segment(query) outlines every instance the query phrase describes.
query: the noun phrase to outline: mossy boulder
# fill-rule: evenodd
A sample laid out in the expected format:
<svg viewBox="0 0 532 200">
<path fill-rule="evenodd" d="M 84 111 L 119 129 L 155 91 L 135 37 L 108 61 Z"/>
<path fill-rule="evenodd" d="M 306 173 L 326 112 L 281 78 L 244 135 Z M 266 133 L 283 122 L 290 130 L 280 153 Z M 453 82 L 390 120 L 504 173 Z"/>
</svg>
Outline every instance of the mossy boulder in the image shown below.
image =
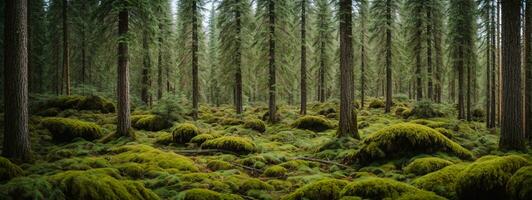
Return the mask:
<svg viewBox="0 0 532 200">
<path fill-rule="evenodd" d="M 6 181 L 11 179 L 22 175 L 23 174 L 23 170 L 17 165 L 12 163 L 11 161 L 6 158 L 0 156 L 0 182 Z"/>
<path fill-rule="evenodd" d="M 316 181 L 306 185 L 298 189 L 292 193 L 283 197 L 282 200 L 296 200 L 313 199 L 317 199 L 336 200 L 340 199 L 341 195 L 342 188 L 344 188 L 348 183 L 348 181 L 336 179 L 325 179 Z"/>
<path fill-rule="evenodd" d="M 271 185 L 258 179 L 254 178 L 248 178 L 241 182 L 240 188 L 239 186 L 240 193 L 245 193 L 251 190 L 259 190 L 270 191 L 274 190 L 274 187 Z"/>
<path fill-rule="evenodd" d="M 473 156 L 471 152 L 433 129 L 425 126 L 411 123 L 399 123 L 381 129 L 376 132 L 371 134 L 362 141 L 363 145 L 361 149 L 354 156 L 355 160 L 361 163 L 367 163 L 386 158 L 397 158 L 399 157 L 422 153 L 426 153 L 445 152 L 454 154 L 463 159 L 471 159 Z"/>
<path fill-rule="evenodd" d="M 174 128 L 172 132 L 173 141 L 176 143 L 181 144 L 188 143 L 191 139 L 200 134 L 200 132 L 198 128 L 193 124 L 189 123 L 181 123 Z"/>
<path fill-rule="evenodd" d="M 162 117 L 158 115 L 135 115 L 131 117 L 131 122 L 134 128 L 142 130 L 153 131 L 159 131 L 170 127 L 171 125 L 169 122 Z"/>
<path fill-rule="evenodd" d="M 318 116 L 313 116 L 307 115 L 309 116 L 303 116 L 297 119 L 292 125 L 292 126 L 296 128 L 309 130 L 317 132 L 319 132 L 334 128 L 330 121 L 322 117 Z"/>
<path fill-rule="evenodd" d="M 222 137 L 217 138 L 210 140 L 208 140 L 201 145 L 202 150 L 203 149 L 219 149 L 241 154 L 248 154 L 256 151 L 256 145 L 250 140 L 242 137 L 232 136 L 224 136 Z"/>
<path fill-rule="evenodd" d="M 210 190 L 206 189 L 194 188 L 196 189 L 191 189 L 184 191 L 181 193 L 179 198 L 177 199 L 186 200 L 243 200 L 243 198 L 239 196 L 230 194 L 224 194 Z"/>
<path fill-rule="evenodd" d="M 214 171 L 221 170 L 226 170 L 231 169 L 233 168 L 231 164 L 227 162 L 220 160 L 211 160 L 207 162 L 207 167 L 212 170 Z"/>
<path fill-rule="evenodd" d="M 191 143 L 196 143 L 194 144 L 200 145 L 204 143 L 205 141 L 213 139 L 219 137 L 216 135 L 209 134 L 207 133 L 203 133 L 205 134 L 201 134 L 197 135 L 190 140 Z"/>
<path fill-rule="evenodd" d="M 274 166 L 269 167 L 264 171 L 263 175 L 267 177 L 275 177 L 279 178 L 286 177 L 286 175 L 288 172 L 288 170 L 287 169 L 283 167 L 278 165 L 274 165 Z"/>
<path fill-rule="evenodd" d="M 426 197 L 426 199 L 446 199 L 433 193 L 421 190 L 411 185 L 401 182 L 390 179 L 373 177 L 365 177 L 358 179 L 349 184 L 345 186 L 341 193 L 341 196 L 355 196 L 360 197 L 364 199 L 383 199 L 388 198 L 393 199 L 397 199 L 404 195 L 421 196 Z"/>
<path fill-rule="evenodd" d="M 250 120 L 246 120 L 243 126 L 245 128 L 246 128 L 257 131 L 257 132 L 262 133 L 266 131 L 266 125 L 262 120 L 258 119 L 248 119 Z"/>
<path fill-rule="evenodd" d="M 147 145 L 140 144 L 136 145 L 127 145 L 111 149 L 110 153 L 115 155 L 111 155 L 110 162 L 114 164 L 135 163 L 144 164 L 144 167 L 150 170 L 158 171 L 162 171 L 166 169 L 173 169 L 181 171 L 189 171 L 194 172 L 198 170 L 194 163 L 190 158 L 171 152 L 166 152 L 152 147 Z"/>
<path fill-rule="evenodd" d="M 220 122 L 221 125 L 226 125 L 230 126 L 239 125 L 243 123 L 245 123 L 240 119 L 230 117 L 228 118 L 223 118 Z"/>
<path fill-rule="evenodd" d="M 115 108 L 114 104 L 110 101 L 104 98 L 97 96 L 91 95 L 93 96 L 77 96 L 62 96 L 50 99 L 39 106 L 39 110 L 45 110 L 49 108 L 57 108 L 61 110 L 73 109 L 76 110 L 88 110 L 99 111 L 102 113 L 110 113 L 115 112 Z"/>
<path fill-rule="evenodd" d="M 455 186 L 457 181 L 459 177 L 460 172 L 464 170 L 468 165 L 466 164 L 454 164 L 456 165 L 451 165 L 439 170 L 414 179 L 412 182 L 413 185 L 421 189 L 434 192 L 439 195 L 446 197 L 450 199 L 456 199 L 456 193 Z"/>
<path fill-rule="evenodd" d="M 50 118 L 46 118 L 41 122 L 44 127 L 49 130 L 52 136 L 55 141 L 66 142 L 71 141 L 76 138 L 82 138 L 91 141 L 100 138 L 104 134 L 104 130 L 98 125 L 94 123 L 73 119 L 67 118 L 52 117 Z"/>
<path fill-rule="evenodd" d="M 369 106 L 369 108 L 375 108 L 373 109 L 380 108 L 384 108 L 385 106 L 385 104 L 383 100 L 377 99 L 372 99 L 374 100 L 370 101 Z"/>
<path fill-rule="evenodd" d="M 453 163 L 447 160 L 441 158 L 433 157 L 426 157 L 424 158 L 420 158 L 416 159 L 408 164 L 403 170 L 407 173 L 412 173 L 418 175 L 423 175 L 432 172 L 436 171 L 445 167 L 453 164 Z"/>
<path fill-rule="evenodd" d="M 532 199 L 532 166 L 527 166 L 529 167 L 523 167 L 516 172 L 514 174 L 510 179 L 507 184 L 507 191 L 509 192 L 511 199 L 520 200 L 528 200 Z"/>
<path fill-rule="evenodd" d="M 456 192 L 459 199 L 509 199 L 510 195 L 506 188 L 508 182 L 514 173 L 522 167 L 530 164 L 525 158 L 515 155 L 509 155 L 511 156 L 497 157 L 491 157 L 488 159 L 484 159 L 474 162 L 460 173 L 456 186 Z"/>
<path fill-rule="evenodd" d="M 39 200 L 46 199 L 59 199 L 64 198 L 62 192 L 55 188 L 44 178 L 40 176 L 30 176 L 28 177 L 17 177 L 12 179 L 8 182 L 4 184 L 0 185 L 0 199 L 8 200 L 31 199 Z"/>
</svg>

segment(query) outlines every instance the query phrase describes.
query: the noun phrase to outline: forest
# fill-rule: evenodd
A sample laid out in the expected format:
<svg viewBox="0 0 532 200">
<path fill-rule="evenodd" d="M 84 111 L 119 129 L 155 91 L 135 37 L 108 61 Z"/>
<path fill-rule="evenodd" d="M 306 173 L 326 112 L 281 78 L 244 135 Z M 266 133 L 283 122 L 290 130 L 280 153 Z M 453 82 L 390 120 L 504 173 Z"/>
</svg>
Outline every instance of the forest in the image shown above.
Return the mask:
<svg viewBox="0 0 532 200">
<path fill-rule="evenodd" d="M 227 200 L 371 200 L 389 199 L 412 200 L 532 200 L 532 0 L 0 0 L 0 61 L 3 65 L 0 82 L 0 200 L 120 200 L 124 199 Z"/>
</svg>

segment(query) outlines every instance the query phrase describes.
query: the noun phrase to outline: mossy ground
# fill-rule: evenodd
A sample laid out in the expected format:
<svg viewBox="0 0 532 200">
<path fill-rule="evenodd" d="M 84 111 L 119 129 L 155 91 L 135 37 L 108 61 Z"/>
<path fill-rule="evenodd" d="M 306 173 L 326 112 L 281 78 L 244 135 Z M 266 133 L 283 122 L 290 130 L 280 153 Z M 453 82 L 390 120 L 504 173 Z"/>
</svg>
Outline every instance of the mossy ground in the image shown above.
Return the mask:
<svg viewBox="0 0 532 200">
<path fill-rule="evenodd" d="M 116 115 L 101 107 L 75 103 L 63 106 L 55 100 L 50 109 L 30 116 L 30 129 L 35 163 L 17 165 L 0 159 L 0 199 L 140 199 L 380 199 L 475 199 L 477 194 L 494 194 L 504 198 L 529 199 L 532 156 L 527 152 L 501 152 L 497 150 L 498 133 L 485 128 L 481 122 L 464 122 L 448 116 L 455 116 L 450 105 L 418 105 L 407 102 L 394 102 L 393 112 L 385 114 L 380 106 L 367 106 L 358 110 L 358 123 L 361 140 L 335 137 L 339 108 L 337 102 L 315 103 L 309 105 L 308 116 L 302 118 L 296 106 L 278 106 L 279 123 L 269 124 L 260 120 L 268 108 L 264 106 L 245 107 L 244 118 L 236 115 L 232 106 L 211 107 L 200 106 L 200 119 L 194 122 L 184 113 L 174 113 L 184 118 L 171 118 L 139 108 L 133 111 L 136 139 L 120 138 L 104 142 L 100 138 L 116 130 Z M 68 131 L 46 125 L 50 119 L 72 126 L 72 135 L 57 142 L 58 135 Z"/>
</svg>

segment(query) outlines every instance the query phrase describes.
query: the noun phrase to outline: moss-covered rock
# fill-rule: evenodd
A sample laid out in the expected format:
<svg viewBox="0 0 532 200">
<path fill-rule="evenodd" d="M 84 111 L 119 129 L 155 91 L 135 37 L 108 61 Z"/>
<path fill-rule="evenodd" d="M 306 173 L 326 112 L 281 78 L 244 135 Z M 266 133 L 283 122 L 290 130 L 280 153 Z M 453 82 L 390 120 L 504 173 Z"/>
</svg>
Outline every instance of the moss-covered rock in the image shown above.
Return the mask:
<svg viewBox="0 0 532 200">
<path fill-rule="evenodd" d="M 126 145 L 120 147 L 114 148 L 110 150 L 113 154 L 110 160 L 111 164 L 136 163 L 145 164 L 144 168 L 145 167 L 149 170 L 155 170 L 161 171 L 164 169 L 175 169 L 181 171 L 198 171 L 197 167 L 195 166 L 193 161 L 187 157 L 171 152 L 166 152 L 152 147 L 147 145 Z"/>
<path fill-rule="evenodd" d="M 57 108 L 63 110 L 69 109 L 80 110 L 90 110 L 99 111 L 103 113 L 111 113 L 115 111 L 115 107 L 112 102 L 104 98 L 97 96 L 63 96 L 59 97 L 50 99 L 39 106 L 39 110 L 45 110 L 49 108 Z"/>
<path fill-rule="evenodd" d="M 377 99 L 372 99 L 374 100 L 370 101 L 369 106 L 369 108 L 384 108 L 385 106 L 385 104 L 383 100 Z"/>
<path fill-rule="evenodd" d="M 46 118 L 41 122 L 43 126 L 50 131 L 54 140 L 62 142 L 67 142 L 79 137 L 91 141 L 100 138 L 104 132 L 102 128 L 98 125 L 94 123 L 73 119 L 65 118 L 52 117 L 50 118 Z"/>
<path fill-rule="evenodd" d="M 247 191 L 254 190 L 261 190 L 270 191 L 274 190 L 274 187 L 267 183 L 255 178 L 248 178 L 250 179 L 245 179 L 241 184 L 239 188 L 239 189 L 241 193 L 246 193 Z"/>
<path fill-rule="evenodd" d="M 188 143 L 191 139 L 200 134 L 200 132 L 198 128 L 193 124 L 189 123 L 183 123 L 178 125 L 173 129 L 172 133 L 173 141 L 179 144 Z"/>
<path fill-rule="evenodd" d="M 454 164 L 456 165 L 451 165 L 439 170 L 425 175 L 415 179 L 412 182 L 413 185 L 421 189 L 434 192 L 439 195 L 446 197 L 450 199 L 456 199 L 456 195 L 455 186 L 457 181 L 459 177 L 460 172 L 464 170 L 468 165 L 466 164 Z"/>
<path fill-rule="evenodd" d="M 182 192 L 179 197 L 178 199 L 185 200 L 243 200 L 243 198 L 237 195 L 229 194 L 224 194 L 216 192 L 211 190 L 205 189 L 196 188 L 194 189 L 190 189 Z"/>
<path fill-rule="evenodd" d="M 311 130 L 317 132 L 319 132 L 334 128 L 334 126 L 326 119 L 322 117 L 318 116 L 304 116 L 299 118 L 291 125 L 294 127 L 301 129 Z"/>
<path fill-rule="evenodd" d="M 134 128 L 142 130 L 153 131 L 159 131 L 170 127 L 171 125 L 169 122 L 160 116 L 156 115 L 135 115 L 131 117 L 131 122 Z"/>
<path fill-rule="evenodd" d="M 520 200 L 528 200 L 532 199 L 532 166 L 527 166 L 529 167 L 523 167 L 516 172 L 514 174 L 510 179 L 507 184 L 507 191 L 509 192 L 511 199 Z"/>
<path fill-rule="evenodd" d="M 223 118 L 220 122 L 221 125 L 227 125 L 231 126 L 238 125 L 242 124 L 243 122 L 242 120 L 235 118 L 229 117 L 227 118 Z"/>
<path fill-rule="evenodd" d="M 246 128 L 254 130 L 261 133 L 265 132 L 266 128 L 266 125 L 262 120 L 258 119 L 248 119 L 250 120 L 246 120 L 243 126 Z"/>
<path fill-rule="evenodd" d="M 471 152 L 452 141 L 440 133 L 431 128 L 421 125 L 409 123 L 398 123 L 384 128 L 370 135 L 364 139 L 362 148 L 355 155 L 355 160 L 362 163 L 366 163 L 385 158 L 395 158 L 407 155 L 422 153 L 447 152 L 452 153 L 463 159 L 470 159 L 473 157 Z"/>
<path fill-rule="evenodd" d="M 283 167 L 278 165 L 274 165 L 274 166 L 269 167 L 264 171 L 263 175 L 269 177 L 277 177 L 279 178 L 286 177 L 287 172 L 288 173 L 287 169 Z"/>
<path fill-rule="evenodd" d="M 204 133 L 205 134 L 201 134 L 197 135 L 190 140 L 191 143 L 196 143 L 194 144 L 200 145 L 204 143 L 205 141 L 210 140 L 218 137 L 215 135 Z"/>
<path fill-rule="evenodd" d="M 403 195 L 422 196 L 427 197 L 427 199 L 446 199 L 433 193 L 432 193 L 418 189 L 415 187 L 408 184 L 396 181 L 391 179 L 372 177 L 365 177 L 358 179 L 349 184 L 345 186 L 341 193 L 342 196 L 356 196 L 361 197 L 364 199 L 383 199 L 388 198 L 395 199 L 399 198 Z"/>
<path fill-rule="evenodd" d="M 0 199 L 8 200 L 29 199 L 41 200 L 46 199 L 61 199 L 63 196 L 62 192 L 55 189 L 52 186 L 47 180 L 42 177 L 38 176 L 32 176 L 30 177 L 19 177 L 11 179 L 10 181 L 4 184 L 0 185 Z"/>
<path fill-rule="evenodd" d="M 201 148 L 206 149 L 219 149 L 233 152 L 241 154 L 246 154 L 254 152 L 257 150 L 255 144 L 250 140 L 242 137 L 232 136 L 225 136 L 217 138 L 204 142 L 201 146 Z"/>
<path fill-rule="evenodd" d="M 348 182 L 344 180 L 332 179 L 324 179 L 322 180 L 316 181 L 306 185 L 298 189 L 292 193 L 283 197 L 282 200 L 294 200 L 315 199 L 338 200 L 341 196 L 341 192 L 342 188 L 348 184 Z"/>
<path fill-rule="evenodd" d="M 17 165 L 12 163 L 11 161 L 6 158 L 0 156 L 0 182 L 6 181 L 11 179 L 15 177 L 21 176 L 23 174 L 23 170 L 18 166 Z"/>
<path fill-rule="evenodd" d="M 474 162 L 460 173 L 457 181 L 456 188 L 457 195 L 459 199 L 509 199 L 509 194 L 506 189 L 506 185 L 512 176 L 512 174 L 524 166 L 529 165 L 528 161 L 524 157 L 513 155 L 500 157 L 493 157 Z"/>
<path fill-rule="evenodd" d="M 424 158 L 420 158 L 416 159 L 407 165 L 403 170 L 407 173 L 412 173 L 418 175 L 423 175 L 432 172 L 436 171 L 445 167 L 453 164 L 453 163 L 447 160 L 441 158 L 433 157 L 426 157 Z"/>
<path fill-rule="evenodd" d="M 225 170 L 232 169 L 232 165 L 230 163 L 220 160 L 211 160 L 207 162 L 207 167 L 212 170 L 214 171 L 221 170 Z"/>
</svg>

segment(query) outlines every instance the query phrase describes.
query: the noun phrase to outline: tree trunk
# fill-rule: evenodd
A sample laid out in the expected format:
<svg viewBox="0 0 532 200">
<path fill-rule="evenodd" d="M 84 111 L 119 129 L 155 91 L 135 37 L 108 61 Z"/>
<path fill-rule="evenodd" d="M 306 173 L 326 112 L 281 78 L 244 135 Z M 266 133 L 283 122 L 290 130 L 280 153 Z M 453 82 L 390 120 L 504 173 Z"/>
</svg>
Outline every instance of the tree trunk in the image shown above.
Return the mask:
<svg viewBox="0 0 532 200">
<path fill-rule="evenodd" d="M 65 87 L 65 91 L 66 95 L 70 95 L 71 86 L 70 84 L 69 53 L 69 48 L 68 21 L 68 16 L 67 12 L 68 4 L 68 0 L 63 0 L 62 10 L 63 36 L 63 76 Z"/>
<path fill-rule="evenodd" d="M 326 100 L 325 95 L 326 86 L 325 85 L 325 66 L 325 43 L 322 39 L 320 46 L 320 56 L 319 79 L 319 102 L 323 103 Z M 322 34 L 322 38 L 325 37 Z"/>
<path fill-rule="evenodd" d="M 31 160 L 31 149 L 28 124 L 28 47 L 27 16 L 27 1 L 11 0 L 6 0 L 5 4 L 4 39 L 4 97 L 4 116 L 4 141 L 2 153 L 5 157 L 18 161 L 26 162 Z"/>
<path fill-rule="evenodd" d="M 459 57 L 457 69 L 458 73 L 458 119 L 465 119 L 465 115 L 464 92 L 464 72 L 465 74 L 464 67 L 464 58 L 465 60 L 463 47 L 460 46 L 458 51 Z"/>
<path fill-rule="evenodd" d="M 163 93 L 163 61 L 162 57 L 163 47 L 162 48 L 163 39 L 162 35 L 164 32 L 162 23 L 160 23 L 159 26 L 159 30 L 161 35 L 159 35 L 158 40 L 158 57 L 157 84 L 157 98 L 159 101 L 162 97 Z"/>
<path fill-rule="evenodd" d="M 360 90 L 361 97 L 360 104 L 360 109 L 364 109 L 365 95 L 366 84 L 365 75 L 365 71 L 367 59 L 366 54 L 366 28 L 367 10 L 364 10 L 360 12 L 361 26 L 361 32 L 360 30 L 361 36 L 360 35 L 361 43 L 361 64 L 360 85 L 361 83 Z M 367 9 L 367 1 L 363 0 L 365 1 L 361 1 L 364 5 L 361 6 L 361 8 Z"/>
<path fill-rule="evenodd" d="M 391 0 L 387 0 L 386 4 L 386 22 L 387 20 L 386 29 L 386 98 L 385 113 L 386 113 L 390 112 L 392 105 L 392 51 L 392 37 L 391 26 L 392 26 L 391 22 L 392 18 L 391 7 Z"/>
<path fill-rule="evenodd" d="M 143 66 L 141 74 L 141 101 L 146 105 L 150 106 L 149 101 L 150 96 L 148 91 L 151 84 L 150 83 L 150 73 L 151 61 L 150 57 L 149 40 L 148 30 L 144 30 L 143 33 L 143 43 L 142 43 L 144 54 L 143 62 Z"/>
<path fill-rule="evenodd" d="M 118 46 L 118 76 L 117 91 L 118 95 L 117 106 L 117 120 L 118 118 L 117 135 L 120 136 L 129 136 L 134 137 L 133 133 L 131 130 L 130 110 L 129 89 L 129 74 L 128 61 L 129 57 L 128 52 L 128 42 L 125 38 L 127 37 L 129 26 L 128 28 L 129 20 L 129 11 L 125 9 L 121 9 L 119 13 L 118 28 L 119 39 Z"/>
<path fill-rule="evenodd" d="M 496 115 L 497 111 L 496 104 L 496 71 L 497 67 L 496 46 L 496 35 L 495 12 L 496 6 L 494 5 L 495 1 L 489 1 L 492 5 L 491 10 L 491 35 L 491 56 L 492 58 L 490 76 L 491 76 L 490 103 L 490 114 L 489 112 L 490 118 L 490 122 L 488 126 L 490 128 L 494 128 L 496 125 Z"/>
<path fill-rule="evenodd" d="M 433 84 L 433 76 L 432 55 L 432 47 L 431 34 L 433 34 L 431 24 L 430 22 L 427 22 L 427 42 L 427 76 L 428 88 L 427 99 L 434 101 Z M 427 11 L 426 16 L 427 14 L 427 19 L 430 20 L 432 19 L 431 9 L 433 8 L 429 7 L 426 7 Z"/>
<path fill-rule="evenodd" d="M 501 115 L 502 119 L 501 124 L 501 132 L 499 146 L 502 149 L 514 149 L 521 150 L 525 149 L 525 138 L 522 127 L 522 120 L 521 79 L 520 25 L 521 21 L 520 16 L 520 0 L 505 0 L 502 4 L 502 72 L 503 94 L 502 111 Z"/>
<path fill-rule="evenodd" d="M 416 8 L 416 13 L 418 14 L 418 18 L 416 21 L 416 28 L 415 49 L 416 53 L 415 64 L 416 68 L 415 72 L 416 78 L 416 100 L 419 101 L 423 99 L 423 95 L 422 72 L 421 66 L 422 62 L 421 57 L 421 41 L 422 29 L 421 12 L 420 8 Z"/>
<path fill-rule="evenodd" d="M 490 127 L 491 119 L 491 113 L 492 111 L 490 106 L 491 96 L 490 98 L 491 90 L 491 71 L 490 71 L 492 59 L 491 54 L 491 33 L 492 35 L 491 29 L 491 25 L 492 25 L 490 20 L 491 14 L 491 1 L 488 6 L 488 10 L 486 14 L 487 18 L 486 29 L 486 62 L 486 102 L 485 100 L 486 105 L 485 110 L 486 108 L 486 127 L 488 128 Z"/>
<path fill-rule="evenodd" d="M 302 115 L 306 115 L 307 111 L 306 112 L 307 96 L 307 85 L 306 81 L 307 77 L 306 72 L 306 22 L 306 14 L 307 0 L 302 0 L 301 3 L 301 81 L 300 86 L 301 90 L 300 103 L 300 114 Z"/>
<path fill-rule="evenodd" d="M 528 0 L 530 1 L 526 1 L 525 20 L 525 59 L 525 103 L 525 133 L 529 140 L 529 144 L 532 144 L 532 44 L 531 46 L 532 38 L 532 1 Z"/>
<path fill-rule="evenodd" d="M 197 120 L 198 116 L 198 108 L 199 94 L 198 71 L 198 24 L 197 13 L 198 15 L 197 1 L 193 0 L 192 7 L 193 16 L 192 17 L 192 72 L 192 86 L 193 84 L 192 92 L 192 96 L 193 112 L 193 116 L 192 116 L 194 120 Z"/>
<path fill-rule="evenodd" d="M 276 78 L 275 55 L 275 4 L 274 0 L 269 0 L 268 3 L 269 30 L 269 116 L 268 120 L 271 124 L 277 122 L 276 113 Z"/>
<path fill-rule="evenodd" d="M 235 72 L 235 84 L 236 88 L 235 95 L 235 108 L 237 115 L 241 115 L 243 111 L 242 85 L 242 71 L 241 62 L 242 64 L 241 55 L 242 54 L 241 49 L 242 44 L 241 37 L 241 14 L 240 10 L 241 5 L 239 5 L 235 8 L 236 32 L 237 36 L 236 41 L 236 47 L 237 45 L 235 60 L 236 67 Z"/>
<path fill-rule="evenodd" d="M 352 26 L 352 0 L 340 0 L 339 5 L 339 15 L 340 25 L 339 29 L 340 33 L 340 111 L 339 128 L 337 133 L 337 137 L 352 137 L 358 139 L 360 139 L 356 125 L 357 123 L 356 115 L 354 111 L 353 96 L 353 59 Z"/>
<path fill-rule="evenodd" d="M 471 100 L 473 95 L 472 94 L 472 71 L 471 73 L 473 67 L 471 59 L 471 55 L 468 55 L 467 64 L 465 67 L 466 67 L 467 73 L 466 71 L 467 79 L 467 86 L 466 107 L 466 111 L 465 109 L 466 115 L 466 119 L 467 121 L 471 121 L 471 106 L 472 102 Z"/>
</svg>

